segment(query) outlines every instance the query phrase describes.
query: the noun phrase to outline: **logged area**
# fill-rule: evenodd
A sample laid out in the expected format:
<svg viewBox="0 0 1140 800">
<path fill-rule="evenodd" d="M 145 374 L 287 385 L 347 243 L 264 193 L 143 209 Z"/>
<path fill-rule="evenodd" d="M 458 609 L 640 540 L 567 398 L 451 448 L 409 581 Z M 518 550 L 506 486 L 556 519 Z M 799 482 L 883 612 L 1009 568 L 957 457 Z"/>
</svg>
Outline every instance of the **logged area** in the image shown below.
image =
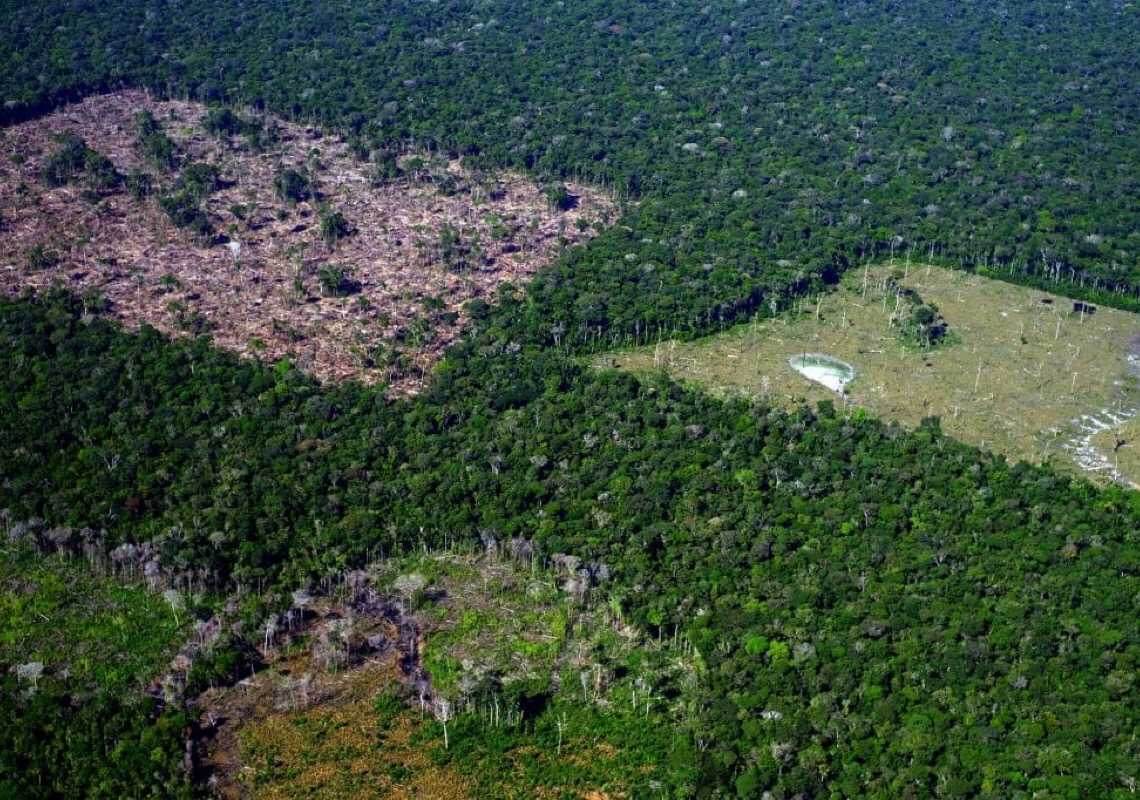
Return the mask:
<svg viewBox="0 0 1140 800">
<path fill-rule="evenodd" d="M 295 592 L 290 611 L 267 622 L 258 648 L 262 668 L 234 685 L 212 687 L 193 700 L 203 730 L 201 768 L 218 797 L 295 797 L 301 794 L 351 798 L 623 797 L 636 787 L 687 772 L 661 757 L 671 734 L 648 721 L 651 710 L 677 711 L 677 686 L 693 679 L 694 662 L 676 643 L 652 643 L 603 604 L 593 603 L 576 558 L 557 556 L 555 569 L 537 569 L 493 545 L 481 553 L 447 553 L 390 560 L 354 574 L 327 596 Z"/>
<path fill-rule="evenodd" d="M 1125 483 L 1140 481 L 1140 475 L 1129 455 L 1138 447 L 1120 428 L 1140 407 L 1137 354 L 1140 316 L 938 267 L 872 267 L 849 273 L 836 292 L 805 301 L 778 318 L 739 326 L 721 335 L 690 343 L 667 342 L 603 357 L 596 363 L 641 371 L 664 368 L 676 378 L 791 405 L 828 399 L 915 427 L 926 417 L 939 417 L 945 433 L 1017 459 L 1052 463 Z M 857 374 L 840 396 L 797 372 L 793 364 L 806 354 L 823 353 L 850 364 Z M 944 335 L 934 344 L 914 338 L 908 290 L 920 297 L 922 307 L 937 310 Z"/>
<path fill-rule="evenodd" d="M 0 166 L 0 262 L 8 294 L 60 285 L 102 304 L 132 328 L 146 323 L 173 336 L 207 334 L 224 348 L 271 363 L 283 358 L 323 380 L 357 379 L 370 384 L 385 382 L 398 392 L 416 391 L 446 346 L 460 338 L 469 300 L 493 302 L 502 283 L 522 284 L 566 248 L 591 237 L 616 214 L 612 201 L 585 187 L 560 183 L 543 186 L 510 172 L 466 171 L 458 161 L 423 153 L 352 153 L 343 137 L 263 116 L 247 116 L 187 102 L 157 101 L 138 91 L 91 98 L 47 116 L 0 132 L 7 162 Z"/>
<path fill-rule="evenodd" d="M 902 3 L 358 0 L 0 3 L 0 557 L 0 798 L 384 797 L 765 800 L 820 798 L 1132 798 L 1140 787 L 1140 634 L 1135 611 L 1140 554 L 1140 323 L 1140 286 L 1140 5 L 1102 0 L 909 1 Z"/>
</svg>

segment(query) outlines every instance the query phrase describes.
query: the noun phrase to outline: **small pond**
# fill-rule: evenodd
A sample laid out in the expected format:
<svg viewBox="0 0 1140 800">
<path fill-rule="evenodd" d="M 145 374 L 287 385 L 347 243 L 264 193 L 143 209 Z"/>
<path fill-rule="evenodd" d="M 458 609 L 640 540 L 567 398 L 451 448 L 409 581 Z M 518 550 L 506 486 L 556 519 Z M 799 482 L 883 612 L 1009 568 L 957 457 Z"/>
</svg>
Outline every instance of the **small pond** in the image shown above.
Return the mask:
<svg viewBox="0 0 1140 800">
<path fill-rule="evenodd" d="M 838 392 L 842 393 L 846 384 L 855 378 L 856 373 L 851 365 L 827 355 L 811 353 L 794 356 L 789 361 L 789 365 L 805 377 Z"/>
</svg>

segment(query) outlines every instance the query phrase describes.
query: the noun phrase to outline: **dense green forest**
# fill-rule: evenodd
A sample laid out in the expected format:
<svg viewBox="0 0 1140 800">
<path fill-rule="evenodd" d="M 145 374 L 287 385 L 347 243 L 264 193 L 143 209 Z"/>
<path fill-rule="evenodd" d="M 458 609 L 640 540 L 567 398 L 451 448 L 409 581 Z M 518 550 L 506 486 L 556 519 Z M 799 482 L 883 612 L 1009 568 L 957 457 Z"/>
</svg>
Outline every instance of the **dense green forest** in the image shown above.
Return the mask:
<svg viewBox="0 0 1140 800">
<path fill-rule="evenodd" d="M 251 609 L 316 577 L 351 569 L 381 555 L 489 536 L 530 559 L 571 552 L 588 564 L 586 575 L 630 620 L 664 636 L 686 635 L 704 664 L 700 692 L 683 703 L 676 719 L 685 761 L 701 765 L 703 784 L 732 791 L 893 796 L 1049 790 L 1060 796 L 1105 796 L 1137 778 L 1135 669 L 1140 656 L 1129 585 L 1140 564 L 1140 497 L 1119 489 L 1100 490 L 1042 468 L 1015 465 L 942 436 L 934 419 L 912 433 L 824 405 L 789 414 L 753 404 L 713 400 L 670 384 L 586 371 L 552 351 L 491 355 L 503 347 L 494 323 L 453 355 L 428 394 L 396 404 L 356 385 L 320 389 L 300 375 L 237 362 L 199 342 L 168 342 L 153 333 L 126 335 L 99 319 L 84 318 L 81 302 L 62 295 L 3 308 L 3 502 L 13 516 L 101 531 L 108 544 L 158 539 L 165 569 L 247 598 Z"/>
<path fill-rule="evenodd" d="M 497 304 L 471 307 L 475 328 L 418 398 L 397 402 L 356 384 L 323 387 L 289 367 L 244 363 L 199 339 L 171 342 L 149 329 L 130 336 L 62 292 L 0 304 L 0 505 L 10 546 L 77 560 L 116 552 L 129 564 L 146 543 L 150 577 L 188 590 L 196 616 L 237 597 L 242 618 L 256 625 L 293 591 L 391 554 L 494 540 L 519 559 L 581 558 L 583 580 L 632 625 L 691 644 L 701 668 L 698 689 L 660 685 L 676 735 L 671 760 L 700 774 L 668 788 L 677 796 L 1127 797 L 1140 779 L 1136 571 L 1140 570 L 1140 497 L 993 456 L 944 437 L 935 418 L 912 432 L 827 405 L 788 412 L 581 367 L 567 352 L 714 331 L 743 317 L 779 312 L 795 294 L 822 290 L 850 265 L 887 257 L 932 260 L 1130 308 L 1140 303 L 1137 62 L 1140 22 L 1132 5 L 1104 2 L 725 3 L 249 2 L 0 3 L 0 96 L 6 121 L 28 118 L 87 94 L 126 86 L 278 113 L 339 129 L 377 163 L 416 148 L 449 151 L 476 166 L 521 168 L 550 180 L 584 180 L 607 187 L 628 206 L 622 221 L 539 276 L 522 295 L 505 286 Z M 194 792 L 180 768 L 188 722 L 177 710 L 40 665 L 0 662 L 0 791 L 65 797 L 188 796 Z"/>
<path fill-rule="evenodd" d="M 1132 164 L 1140 142 L 1136 81 L 1140 15 L 1131 4 L 1043 2 L 775 3 L 469 2 L 211 2 L 101 4 L 75 0 L 31 4 L 6 1 L 0 14 L 0 96 L 13 119 L 85 94 L 138 84 L 162 93 L 265 109 L 345 130 L 379 161 L 404 148 L 440 148 L 479 163 L 596 182 L 638 202 L 621 226 L 546 274 L 533 288 L 534 336 L 583 347 L 648 338 L 662 329 L 691 335 L 784 303 L 788 295 L 831 281 L 838 270 L 869 257 L 912 255 L 1135 307 L 1140 277 L 1136 236 L 1140 191 Z"/>
</svg>

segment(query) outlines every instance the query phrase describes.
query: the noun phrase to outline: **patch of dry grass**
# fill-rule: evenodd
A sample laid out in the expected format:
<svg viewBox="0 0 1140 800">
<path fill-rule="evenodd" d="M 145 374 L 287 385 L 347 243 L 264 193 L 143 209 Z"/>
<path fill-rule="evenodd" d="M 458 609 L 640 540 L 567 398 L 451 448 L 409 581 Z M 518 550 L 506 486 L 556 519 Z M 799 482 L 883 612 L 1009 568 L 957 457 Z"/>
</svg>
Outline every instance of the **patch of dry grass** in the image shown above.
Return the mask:
<svg viewBox="0 0 1140 800">
<path fill-rule="evenodd" d="M 264 652 L 268 666 L 233 687 L 211 689 L 197 699 L 204 725 L 215 730 L 202 765 L 213 777 L 215 793 L 227 798 L 364 798 L 565 797 L 577 792 L 572 786 L 606 785 L 611 797 L 627 796 L 618 790 L 658 768 L 638 751 L 626 753 L 620 725 L 643 723 L 640 714 L 617 718 L 611 709 L 664 703 L 643 685 L 631 701 L 629 690 L 637 676 L 627 676 L 621 686 L 602 664 L 621 663 L 634 646 L 653 648 L 615 618 L 607 605 L 590 603 L 573 587 L 574 569 L 536 570 L 485 554 L 434 553 L 372 566 L 377 584 L 401 586 L 400 576 L 420 576 L 420 610 L 397 622 L 359 612 L 353 617 L 354 640 L 380 635 L 392 643 L 413 615 L 418 634 L 412 655 L 431 671 L 425 711 L 420 708 L 403 648 L 382 648 L 330 668 L 322 633 L 339 631 L 347 611 L 324 597 L 309 601 L 304 623 L 290 624 Z M 548 723 L 529 717 L 518 740 L 527 744 L 478 747 L 453 761 L 442 757 L 443 741 L 433 715 L 434 698 L 448 698 L 455 713 L 451 743 L 503 721 L 503 735 L 517 731 L 520 711 L 511 704 L 479 705 L 470 693 L 473 680 L 493 675 L 505 685 L 527 677 L 548 681 L 554 695 L 583 705 L 564 706 L 568 727 L 562 747 L 554 747 Z M 653 669 L 644 665 L 642 676 L 653 686 Z M 412 697 L 410 705 L 393 697 Z"/>
<path fill-rule="evenodd" d="M 274 711 L 241 726 L 236 751 L 242 767 L 224 793 L 231 797 L 279 798 L 306 797 L 343 798 L 427 798 L 438 800 L 469 797 L 470 782 L 453 769 L 436 765 L 422 746 L 411 741 L 419 722 L 410 710 L 387 720 L 375 708 L 375 697 L 395 690 L 399 682 L 398 670 L 393 667 L 353 670 L 345 676 L 340 693 L 323 704 L 300 712 Z"/>
<path fill-rule="evenodd" d="M 743 393 L 786 405 L 831 399 L 913 427 L 927 416 L 940 416 L 945 433 L 1016 459 L 1048 461 L 1072 470 L 1080 470 L 1070 451 L 1081 415 L 1128 414 L 1140 405 L 1140 390 L 1127 358 L 1140 334 L 1140 316 L 1100 306 L 1092 315 L 1073 313 L 1073 300 L 956 271 L 913 265 L 909 268 L 874 267 L 850 273 L 835 293 L 804 300 L 797 309 L 776 319 L 739 326 L 723 334 L 692 343 L 663 342 L 656 346 L 610 354 L 595 363 L 643 372 L 664 368 L 676 379 L 698 383 L 719 393 Z M 901 284 L 918 292 L 926 303 L 936 304 L 951 327 L 953 342 L 925 351 L 903 342 L 889 322 L 895 303 L 884 282 L 894 273 L 902 273 Z M 807 352 L 825 353 L 850 363 L 858 373 L 844 398 L 802 377 L 787 364 L 790 357 Z M 1120 469 L 1133 481 L 1140 480 L 1140 464 L 1121 458 Z"/>
</svg>

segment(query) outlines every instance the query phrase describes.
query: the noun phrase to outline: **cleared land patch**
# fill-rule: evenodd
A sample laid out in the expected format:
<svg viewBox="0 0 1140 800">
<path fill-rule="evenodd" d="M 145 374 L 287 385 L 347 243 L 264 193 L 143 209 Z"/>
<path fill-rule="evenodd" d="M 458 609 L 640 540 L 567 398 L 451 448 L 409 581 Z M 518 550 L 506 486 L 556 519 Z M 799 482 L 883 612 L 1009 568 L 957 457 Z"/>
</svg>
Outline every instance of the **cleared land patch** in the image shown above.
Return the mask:
<svg viewBox="0 0 1140 800">
<path fill-rule="evenodd" d="M 1118 464 L 1124 481 L 1140 482 L 1140 471 L 1129 456 L 1140 443 L 1126 441 L 1114 454 L 1111 430 L 1106 444 L 1094 435 L 1093 444 L 1106 461 L 1080 466 L 1074 452 L 1083 435 L 1082 416 L 1109 420 L 1110 430 L 1123 425 L 1140 406 L 1132 344 L 1140 332 L 1140 316 L 1112 309 L 1083 307 L 1065 298 L 956 271 L 926 267 L 875 267 L 851 272 L 834 293 L 805 301 L 779 318 L 743 325 L 719 335 L 691 343 L 664 341 L 656 346 L 610 354 L 597 360 L 598 365 L 641 371 L 664 369 L 679 380 L 697 382 L 718 392 L 748 394 L 784 404 L 831 400 L 915 427 L 925 417 L 940 416 L 944 432 L 1019 460 L 1046 461 L 1111 480 L 1106 464 Z M 919 347 L 904 337 L 892 320 L 897 308 L 896 293 L 889 288 L 892 278 L 937 308 L 949 327 L 948 342 L 934 349 Z M 788 360 L 806 353 L 823 353 L 851 364 L 857 374 L 842 397 L 796 373 Z"/>
<path fill-rule="evenodd" d="M 43 553 L 19 539 L 30 526 L 5 521 L 5 546 L 0 551 L 0 665 L 12 665 L 22 687 L 54 685 L 83 695 L 96 689 L 141 692 L 175 651 L 177 638 L 187 632 L 186 615 L 174 615 L 163 597 L 123 572 L 112 571 L 113 564 L 61 527 L 47 530 L 59 544 L 58 553 Z"/>
<path fill-rule="evenodd" d="M 138 91 L 91 98 L 46 117 L 0 131 L 0 282 L 10 294 L 59 285 L 80 293 L 94 290 L 110 301 L 110 312 L 134 328 L 145 323 L 172 335 L 209 334 L 220 346 L 270 362 L 285 358 L 323 380 L 358 379 L 370 384 L 386 382 L 397 392 L 415 391 L 445 347 L 461 336 L 467 300 L 493 301 L 505 281 L 520 285 L 567 247 L 588 239 L 617 212 L 603 194 L 578 185 L 540 185 L 514 174 L 471 171 L 439 154 L 357 152 L 343 137 L 253 113 L 234 114 L 192 103 L 155 100 Z"/>
<path fill-rule="evenodd" d="M 1102 459 L 1102 469 L 1108 468 L 1118 473 L 1136 487 L 1140 482 L 1140 419 L 1134 417 L 1120 424 L 1110 426 L 1091 434 L 1088 442 L 1089 446 Z"/>
<path fill-rule="evenodd" d="M 675 643 L 651 641 L 623 622 L 608 603 L 595 603 L 584 565 L 570 556 L 551 556 L 554 569 L 536 569 L 528 554 L 520 562 L 490 550 L 482 554 L 452 553 L 427 554 L 377 563 L 328 595 L 293 594 L 293 607 L 257 632 L 261 669 L 232 686 L 214 686 L 194 700 L 206 738 L 201 766 L 217 795 L 228 798 L 293 796 L 419 798 L 608 796 L 644 792 L 654 781 L 686 781 L 687 767 L 663 763 L 675 734 L 666 720 L 675 718 L 679 685 L 693 680 L 694 664 Z"/>
</svg>

